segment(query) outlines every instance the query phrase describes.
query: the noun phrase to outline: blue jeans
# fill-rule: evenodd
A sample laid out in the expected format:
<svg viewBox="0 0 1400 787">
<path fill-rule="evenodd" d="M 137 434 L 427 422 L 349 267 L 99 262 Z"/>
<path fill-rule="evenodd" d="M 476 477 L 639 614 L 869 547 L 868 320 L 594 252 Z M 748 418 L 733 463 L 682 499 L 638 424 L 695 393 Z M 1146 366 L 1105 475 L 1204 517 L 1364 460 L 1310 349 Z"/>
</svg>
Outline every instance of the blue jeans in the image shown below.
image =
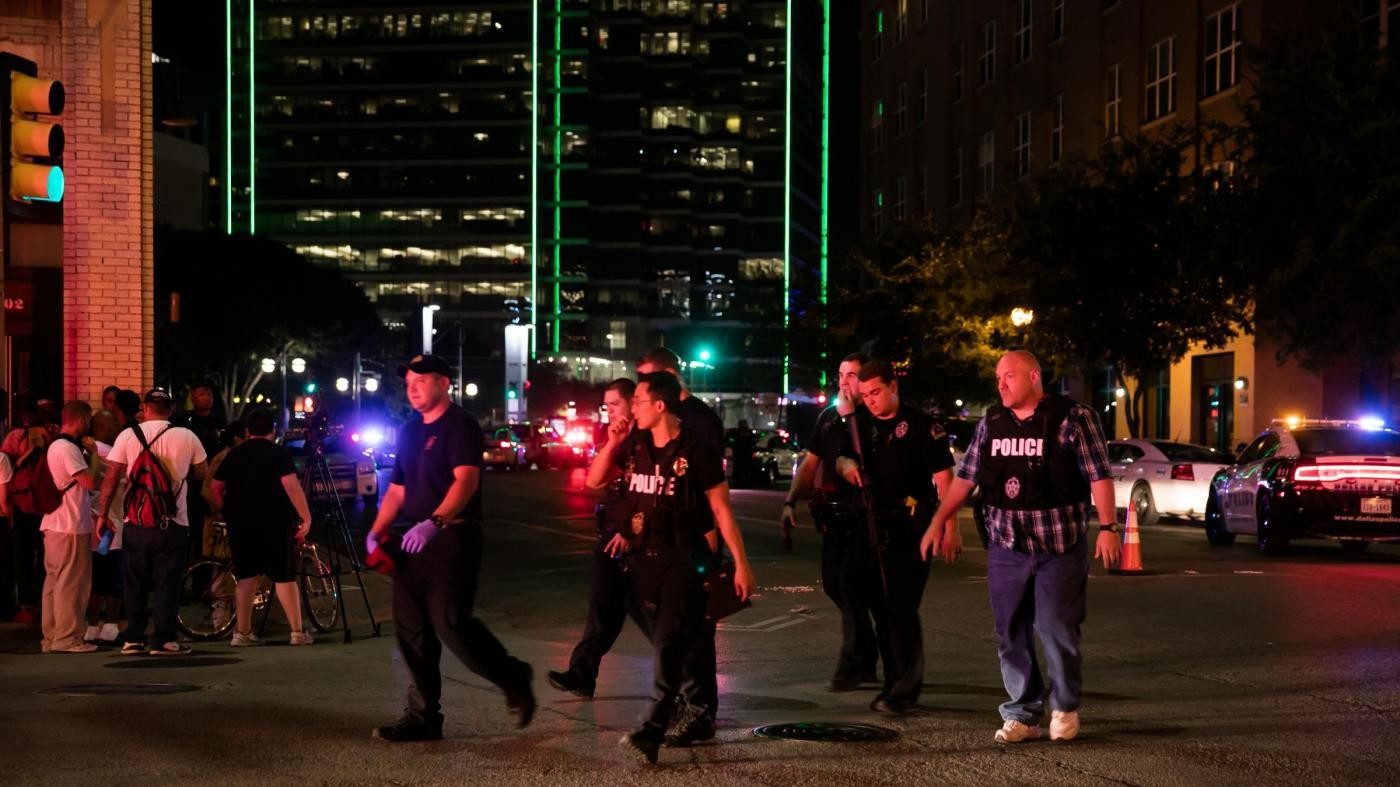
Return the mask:
<svg viewBox="0 0 1400 787">
<path fill-rule="evenodd" d="M 1009 700 L 998 708 L 1003 719 L 1038 725 L 1044 714 L 1045 688 L 1035 650 L 1034 633 L 1039 634 L 1046 661 L 1052 709 L 1071 712 L 1079 708 L 1082 682 L 1081 628 L 1086 616 L 1086 594 L 1089 563 L 1087 535 L 1081 535 L 1077 544 L 1064 554 L 1025 554 L 993 545 L 988 550 L 988 579 L 989 593 L 998 639 L 1001 670 Z"/>
</svg>

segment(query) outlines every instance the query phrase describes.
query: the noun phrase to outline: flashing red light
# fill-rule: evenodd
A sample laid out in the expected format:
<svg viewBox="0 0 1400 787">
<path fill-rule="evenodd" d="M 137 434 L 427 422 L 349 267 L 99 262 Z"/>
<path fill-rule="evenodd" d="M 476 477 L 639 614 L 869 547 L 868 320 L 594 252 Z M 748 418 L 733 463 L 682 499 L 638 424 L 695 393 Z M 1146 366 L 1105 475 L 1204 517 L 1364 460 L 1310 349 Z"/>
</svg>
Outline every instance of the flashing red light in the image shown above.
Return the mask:
<svg viewBox="0 0 1400 787">
<path fill-rule="evenodd" d="M 511 448 L 512 444 L 508 441 L 500 441 L 500 448 Z"/>
<path fill-rule="evenodd" d="M 587 434 L 581 430 L 570 430 L 566 436 L 566 442 L 576 446 L 585 444 L 589 438 Z"/>
<path fill-rule="evenodd" d="M 1195 481 L 1193 464 L 1177 464 L 1172 466 L 1171 475 L 1172 480 Z"/>
<path fill-rule="evenodd" d="M 824 405 L 828 402 L 828 397 L 824 394 L 820 394 L 818 397 L 818 402 L 820 405 Z"/>
</svg>

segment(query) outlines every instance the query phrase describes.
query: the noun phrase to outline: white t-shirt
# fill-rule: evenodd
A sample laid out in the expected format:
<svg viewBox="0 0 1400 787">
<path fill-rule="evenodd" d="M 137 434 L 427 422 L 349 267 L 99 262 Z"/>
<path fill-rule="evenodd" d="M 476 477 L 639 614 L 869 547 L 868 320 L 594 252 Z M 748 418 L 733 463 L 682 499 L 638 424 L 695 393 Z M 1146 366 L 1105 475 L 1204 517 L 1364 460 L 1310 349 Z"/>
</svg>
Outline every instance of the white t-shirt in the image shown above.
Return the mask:
<svg viewBox="0 0 1400 787">
<path fill-rule="evenodd" d="M 176 489 L 177 512 L 174 521 L 180 525 L 188 526 L 187 487 L 185 480 L 192 466 L 207 461 L 207 453 L 194 432 L 182 427 L 170 427 L 157 441 L 155 437 L 171 426 L 166 420 L 147 420 L 134 427 L 141 429 L 154 454 L 165 469 Z M 124 429 L 117 438 L 107 458 L 108 462 L 123 464 L 129 472 L 131 465 L 141 453 L 142 445 L 131 429 Z"/>
<path fill-rule="evenodd" d="M 64 492 L 59 507 L 42 518 L 40 530 L 68 534 L 90 534 L 95 529 L 88 493 L 77 484 L 74 477 L 89 467 L 80 447 L 65 439 L 54 439 L 46 449 L 46 460 L 55 485 Z"/>
<path fill-rule="evenodd" d="M 13 469 L 13 465 L 8 455 L 0 451 L 0 485 L 6 485 L 12 482 L 14 474 Z"/>
<path fill-rule="evenodd" d="M 124 523 L 122 513 L 124 494 L 126 487 L 126 481 L 124 477 L 117 486 L 109 507 L 108 515 L 114 531 L 114 537 L 108 550 L 118 550 L 122 548 Z M 96 453 L 90 466 L 95 474 L 105 474 L 108 457 L 113 447 L 100 441 L 94 441 L 96 446 Z M 93 491 L 90 498 L 93 511 L 94 523 L 100 512 L 98 506 L 101 494 L 99 489 Z"/>
</svg>

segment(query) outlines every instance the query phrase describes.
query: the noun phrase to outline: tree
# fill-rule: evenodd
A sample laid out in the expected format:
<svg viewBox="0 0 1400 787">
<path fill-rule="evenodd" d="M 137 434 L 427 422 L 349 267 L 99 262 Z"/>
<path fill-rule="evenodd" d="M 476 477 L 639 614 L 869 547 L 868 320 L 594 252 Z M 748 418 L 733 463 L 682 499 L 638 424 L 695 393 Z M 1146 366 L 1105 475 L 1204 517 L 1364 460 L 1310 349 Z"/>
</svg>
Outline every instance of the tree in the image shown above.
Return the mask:
<svg viewBox="0 0 1400 787">
<path fill-rule="evenodd" d="M 285 246 L 263 238 L 161 230 L 156 237 L 155 260 L 157 351 L 161 359 L 159 367 L 182 380 L 208 379 L 213 382 L 227 412 L 236 418 L 266 376 L 260 366 L 260 358 L 301 355 L 314 359 L 344 356 L 384 340 L 385 334 L 373 306 L 363 293 L 336 271 L 317 267 Z"/>
<path fill-rule="evenodd" d="M 1260 332 L 1277 341 L 1279 362 L 1292 357 L 1308 370 L 1319 371 L 1341 358 L 1360 361 L 1364 398 L 1374 403 L 1386 394 L 1392 362 L 1400 348 L 1400 221 L 1400 72 L 1393 57 L 1384 57 L 1372 46 L 1358 46 L 1348 37 L 1309 47 L 1293 39 L 1250 54 L 1255 83 L 1252 98 L 1243 108 L 1246 122 L 1236 130 L 1234 142 L 1249 155 L 1241 169 L 1240 186 L 1250 199 L 1247 252 L 1258 283 L 1257 311 Z"/>
<path fill-rule="evenodd" d="M 1034 311 L 1033 333 L 1042 334 L 1055 356 L 1081 359 L 1089 367 L 1111 367 L 1116 383 L 1127 391 L 1125 414 L 1131 436 L 1141 436 L 1147 379 L 1183 358 L 1194 343 L 1216 347 L 1251 329 L 1251 290 L 1231 232 L 1241 202 L 1216 173 L 1192 165 L 1189 157 L 1200 140 L 1183 129 L 1168 129 L 1151 136 L 1126 137 L 1105 143 L 1094 157 L 1072 156 L 1015 189 L 995 210 L 1007 234 L 1006 269 L 990 272 Z"/>
</svg>

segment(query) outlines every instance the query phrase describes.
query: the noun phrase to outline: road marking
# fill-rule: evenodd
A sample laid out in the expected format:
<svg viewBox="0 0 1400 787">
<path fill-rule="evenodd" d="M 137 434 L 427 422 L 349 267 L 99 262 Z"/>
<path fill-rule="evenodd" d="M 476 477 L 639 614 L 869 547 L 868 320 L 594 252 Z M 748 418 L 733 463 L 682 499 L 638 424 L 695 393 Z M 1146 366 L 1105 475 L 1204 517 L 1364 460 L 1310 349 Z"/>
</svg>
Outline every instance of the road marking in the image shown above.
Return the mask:
<svg viewBox="0 0 1400 787">
<path fill-rule="evenodd" d="M 724 631 L 744 631 L 762 633 L 769 633 L 779 631 L 800 624 L 818 617 L 810 614 L 796 615 L 785 614 L 752 624 L 740 624 L 724 622 L 717 623 L 717 629 Z"/>
<path fill-rule="evenodd" d="M 494 521 L 519 527 L 535 530 L 566 537 L 590 543 L 594 543 L 597 539 L 597 535 L 584 535 L 561 529 L 532 524 L 516 520 L 500 518 L 498 516 Z"/>
</svg>

